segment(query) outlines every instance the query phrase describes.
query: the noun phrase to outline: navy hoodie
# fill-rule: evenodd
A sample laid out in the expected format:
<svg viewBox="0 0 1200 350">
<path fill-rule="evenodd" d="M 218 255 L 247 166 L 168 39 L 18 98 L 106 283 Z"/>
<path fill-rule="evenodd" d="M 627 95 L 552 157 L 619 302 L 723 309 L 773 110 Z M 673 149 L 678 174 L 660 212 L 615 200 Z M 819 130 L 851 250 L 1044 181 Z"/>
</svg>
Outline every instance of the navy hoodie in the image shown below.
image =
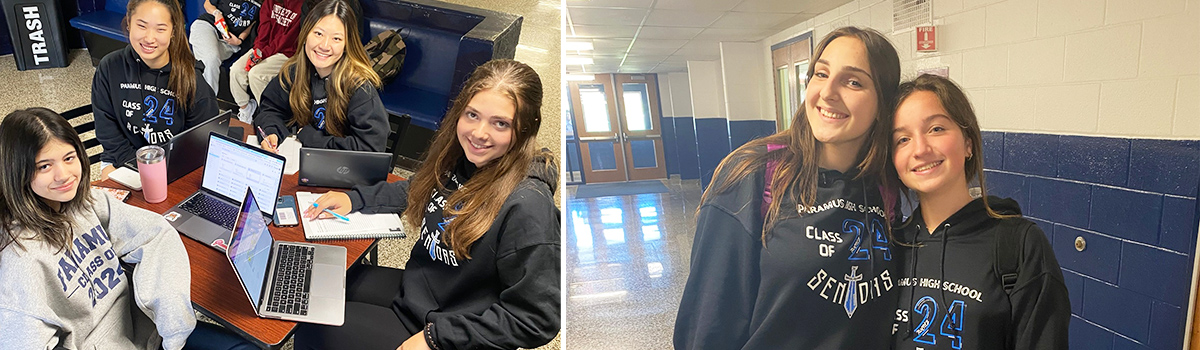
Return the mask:
<svg viewBox="0 0 1200 350">
<path fill-rule="evenodd" d="M 896 303 L 894 258 L 886 231 L 882 200 L 878 187 L 868 180 L 855 179 L 855 174 L 821 169 L 815 205 L 804 209 L 794 201 L 781 203 L 781 214 L 790 215 L 775 225 L 764 248 L 761 237 L 763 218 L 764 170 L 759 170 L 727 191 L 713 194 L 699 209 L 696 235 L 692 248 L 690 274 L 683 293 L 674 332 L 675 349 L 885 349 L 890 343 L 890 319 Z"/>
<path fill-rule="evenodd" d="M 391 131 L 387 115 L 376 88 L 369 83 L 365 83 L 356 89 L 350 99 L 345 116 L 345 124 L 342 128 L 344 137 L 336 137 L 326 131 L 325 119 L 328 100 L 326 88 L 329 79 L 319 77 L 315 72 L 309 77 L 312 100 L 312 118 L 307 126 L 297 129 L 290 125 L 294 113 L 291 107 L 289 97 L 291 86 L 283 83 L 280 74 L 273 78 L 263 92 L 261 106 L 254 120 L 254 125 L 261 128 L 268 135 L 276 134 L 281 141 L 293 133 L 297 133 L 297 138 L 304 147 L 361 151 L 382 152 L 386 150 L 388 136 Z"/>
<path fill-rule="evenodd" d="M 100 160 L 117 166 L 133 159 L 137 149 L 150 144 L 163 145 L 176 135 L 217 115 L 218 109 L 214 93 L 203 79 L 199 79 L 203 66 L 201 62 L 196 62 L 196 87 L 191 106 L 179 105 L 169 87 L 170 63 L 159 69 L 151 69 L 144 63 L 131 46 L 109 53 L 100 61 L 94 76 L 91 96 L 97 137 L 104 149 Z"/>
<path fill-rule="evenodd" d="M 1070 304 L 1061 271 L 1048 240 L 1042 230 L 1031 221 L 1020 217 L 1020 208 L 1014 200 L 989 197 L 987 202 L 997 213 L 1018 215 L 1012 218 L 996 219 L 987 214 L 982 199 L 975 199 L 945 220 L 931 234 L 925 226 L 919 206 L 904 227 L 897 229 L 903 240 L 917 247 L 898 246 L 896 257 L 901 260 L 903 277 L 898 280 L 900 302 L 895 314 L 895 349 L 973 349 L 977 350 L 1048 349 L 1067 349 Z M 1006 294 L 996 271 L 996 238 L 998 234 L 1018 234 L 1022 243 L 1017 281 L 1010 295 Z"/>
<path fill-rule="evenodd" d="M 406 329 L 396 331 L 414 335 L 431 323 L 431 334 L 438 350 L 534 348 L 546 344 L 560 332 L 560 280 L 561 262 L 560 213 L 552 200 L 557 184 L 557 169 L 546 167 L 544 162 L 534 161 L 527 176 L 506 199 L 492 225 L 470 248 L 471 259 L 457 257 L 442 238 L 445 224 L 454 219 L 443 215 L 446 198 L 475 174 L 475 166 L 461 159 L 446 184 L 447 192 L 435 190 L 424 212 L 420 235 L 407 263 L 402 285 L 391 307 Z M 367 213 L 404 211 L 407 207 L 408 181 L 354 187 L 349 193 L 353 210 Z"/>
</svg>

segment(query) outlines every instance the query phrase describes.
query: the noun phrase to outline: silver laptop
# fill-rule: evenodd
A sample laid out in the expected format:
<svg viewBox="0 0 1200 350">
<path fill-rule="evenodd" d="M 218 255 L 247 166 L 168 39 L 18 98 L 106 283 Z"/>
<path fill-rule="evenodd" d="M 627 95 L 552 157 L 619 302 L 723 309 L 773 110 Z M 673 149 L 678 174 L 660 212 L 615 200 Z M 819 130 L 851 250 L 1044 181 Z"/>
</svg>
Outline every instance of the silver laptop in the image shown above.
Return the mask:
<svg viewBox="0 0 1200 350">
<path fill-rule="evenodd" d="M 351 188 L 357 185 L 370 185 L 386 180 L 392 164 L 392 154 L 384 152 L 373 152 L 308 148 L 301 148 L 300 152 L 298 184 L 302 186 L 308 186 L 342 188 Z"/>
<path fill-rule="evenodd" d="M 248 188 L 239 212 L 236 226 L 232 231 L 231 242 L 226 254 L 257 315 L 261 317 L 339 326 L 344 323 L 346 286 L 346 249 L 342 247 L 299 242 L 275 241 L 267 227 L 268 220 L 262 216 L 252 189 Z"/>
<path fill-rule="evenodd" d="M 284 157 L 214 132 L 209 137 L 201 187 L 198 191 L 167 211 L 164 217 L 176 230 L 191 238 L 221 251 L 227 249 L 229 233 L 233 228 L 246 188 L 252 188 L 258 202 L 264 204 L 260 211 L 265 218 L 272 218 L 282 179 L 285 161 Z"/>
<path fill-rule="evenodd" d="M 232 115 L 232 109 L 192 127 L 179 134 L 173 136 L 169 142 L 163 146 L 166 152 L 167 182 L 171 183 L 195 170 L 201 166 L 204 159 L 201 155 L 207 154 L 208 136 L 212 131 L 223 135 L 228 133 L 229 122 Z M 136 158 L 125 162 L 124 167 L 137 171 Z"/>
</svg>

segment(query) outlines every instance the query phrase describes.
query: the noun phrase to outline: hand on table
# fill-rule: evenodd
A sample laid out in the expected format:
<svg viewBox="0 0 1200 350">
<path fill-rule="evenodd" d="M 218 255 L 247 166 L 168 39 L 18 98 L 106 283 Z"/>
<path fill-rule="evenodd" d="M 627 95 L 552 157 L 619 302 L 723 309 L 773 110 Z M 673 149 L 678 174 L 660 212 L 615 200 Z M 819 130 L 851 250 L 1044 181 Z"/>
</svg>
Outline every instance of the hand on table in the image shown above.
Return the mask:
<svg viewBox="0 0 1200 350">
<path fill-rule="evenodd" d="M 97 181 L 103 181 L 108 179 L 110 173 L 116 170 L 116 169 L 113 165 L 109 165 L 101 169 L 100 179 L 96 180 Z"/>
<path fill-rule="evenodd" d="M 431 350 L 424 338 L 424 332 L 419 332 L 408 339 L 397 348 L 397 350 Z"/>
</svg>

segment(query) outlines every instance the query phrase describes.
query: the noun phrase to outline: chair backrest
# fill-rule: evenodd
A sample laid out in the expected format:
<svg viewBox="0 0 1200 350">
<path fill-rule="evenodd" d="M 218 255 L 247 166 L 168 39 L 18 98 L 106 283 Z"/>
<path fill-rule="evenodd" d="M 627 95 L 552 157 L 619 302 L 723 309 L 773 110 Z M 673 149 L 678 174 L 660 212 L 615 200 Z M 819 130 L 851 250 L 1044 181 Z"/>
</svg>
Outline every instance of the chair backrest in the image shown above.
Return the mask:
<svg viewBox="0 0 1200 350">
<path fill-rule="evenodd" d="M 411 117 L 409 114 L 395 115 L 389 113 L 389 122 L 390 130 L 387 141 L 385 152 L 391 153 L 395 156 L 395 149 L 399 142 L 400 138 L 404 133 L 411 121 Z"/>
<path fill-rule="evenodd" d="M 100 160 L 100 155 L 103 151 L 99 141 L 94 135 L 95 127 L 94 119 L 89 118 L 84 122 L 80 122 L 83 116 L 93 114 L 92 105 L 89 104 L 66 111 L 60 114 L 71 123 L 83 142 L 84 147 L 88 152 L 88 159 L 91 164 L 97 164 Z M 84 135 L 90 133 L 92 135 Z"/>
</svg>

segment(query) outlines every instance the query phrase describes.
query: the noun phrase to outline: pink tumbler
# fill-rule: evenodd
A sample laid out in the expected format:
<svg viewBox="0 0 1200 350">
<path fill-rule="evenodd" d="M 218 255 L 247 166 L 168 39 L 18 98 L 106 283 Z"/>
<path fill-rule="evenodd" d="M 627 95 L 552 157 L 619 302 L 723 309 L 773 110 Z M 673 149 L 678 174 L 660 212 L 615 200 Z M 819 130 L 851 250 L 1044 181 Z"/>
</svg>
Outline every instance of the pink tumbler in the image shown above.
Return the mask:
<svg viewBox="0 0 1200 350">
<path fill-rule="evenodd" d="M 136 153 L 136 159 L 143 193 L 145 200 L 149 203 L 159 203 L 165 200 L 167 196 L 167 188 L 165 151 L 161 146 L 149 145 L 138 149 Z"/>
</svg>

